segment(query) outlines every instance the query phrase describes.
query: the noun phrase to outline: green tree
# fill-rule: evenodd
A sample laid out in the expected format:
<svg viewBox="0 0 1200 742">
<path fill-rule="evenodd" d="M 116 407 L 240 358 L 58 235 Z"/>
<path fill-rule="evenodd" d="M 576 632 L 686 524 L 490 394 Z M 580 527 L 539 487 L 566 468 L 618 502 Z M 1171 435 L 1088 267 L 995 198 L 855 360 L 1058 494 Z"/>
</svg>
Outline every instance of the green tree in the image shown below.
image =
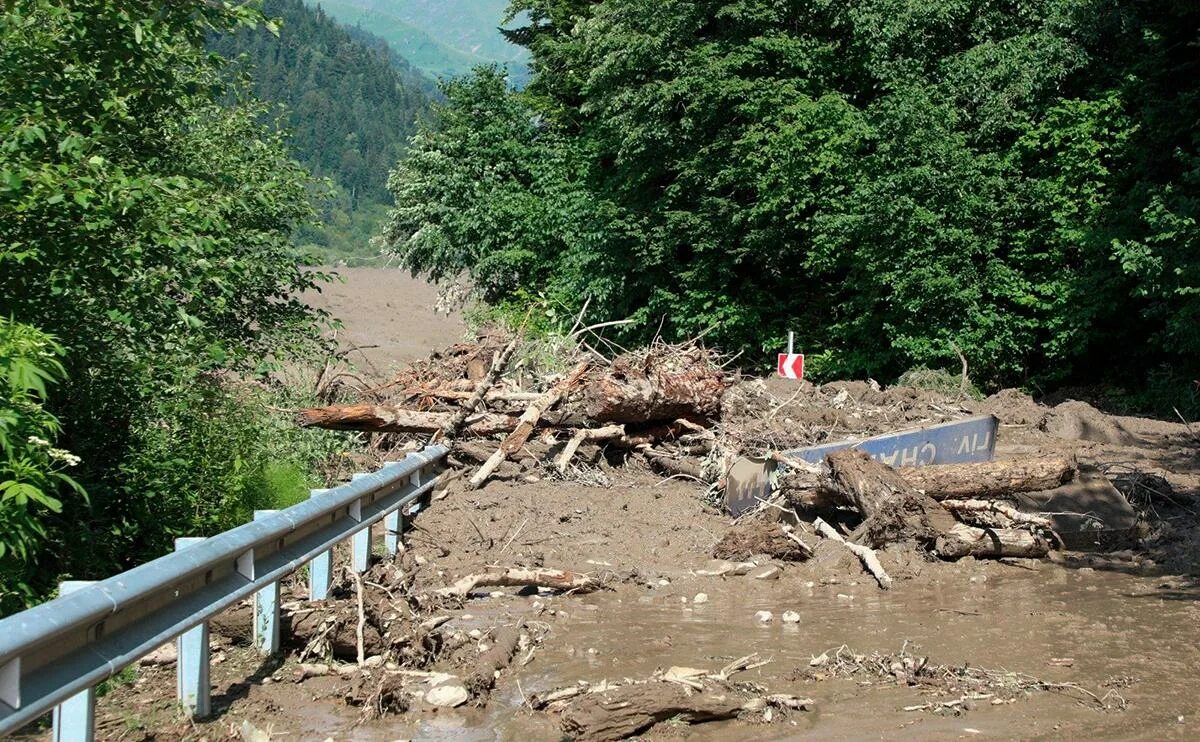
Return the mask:
<svg viewBox="0 0 1200 742">
<path fill-rule="evenodd" d="M 210 34 L 264 23 L 258 11 L 239 3 L 198 0 L 175 2 L 80 0 L 15 0 L 0 15 L 0 241 L 0 314 L 53 334 L 63 345 L 66 376 L 46 405 L 61 422 L 67 447 L 83 458 L 76 474 L 91 501 L 62 492 L 64 521 L 47 520 L 48 537 L 59 542 L 61 563 L 45 565 L 45 580 L 58 571 L 97 574 L 170 549 L 168 530 L 155 518 L 152 500 L 162 493 L 130 487 L 127 463 L 138 460 L 137 442 L 146 429 L 169 425 L 162 402 L 207 376 L 267 369 L 273 361 L 317 347 L 320 318 L 296 297 L 321 283 L 324 275 L 307 270 L 290 242 L 295 226 L 313 219 L 312 199 L 322 189 L 288 153 L 283 133 L 263 121 L 268 109 L 249 98 L 204 45 Z"/>
<path fill-rule="evenodd" d="M 456 89 L 391 177 L 398 215 L 386 237 L 407 265 L 430 275 L 468 271 L 495 302 L 548 291 L 573 308 L 590 299 L 593 313 L 643 320 L 625 330 L 636 341 L 658 331 L 679 338 L 701 332 L 755 364 L 770 357 L 790 329 L 812 355 L 814 374 L 894 377 L 908 367 L 950 365 L 961 346 L 978 380 L 988 385 L 1119 379 L 1163 363 L 1181 373 L 1200 371 L 1197 228 L 1200 92 L 1200 9 L 1180 0 L 1026 0 L 1016 3 L 795 0 L 515 0 L 509 9 L 529 22 L 507 35 L 532 50 L 534 77 L 523 92 L 498 91 L 486 73 Z M 521 203 L 510 224 L 536 213 L 542 225 L 567 224 L 552 237 L 497 222 L 501 203 Z M 565 155 L 570 166 L 531 177 L 524 169 Z M 587 211 L 556 222 L 563 191 Z M 454 189 L 429 187 L 438 178 L 458 179 Z M 1113 363 L 1113 347 L 1123 348 L 1124 365 Z M 508 268 L 495 283 L 494 259 Z"/>
</svg>

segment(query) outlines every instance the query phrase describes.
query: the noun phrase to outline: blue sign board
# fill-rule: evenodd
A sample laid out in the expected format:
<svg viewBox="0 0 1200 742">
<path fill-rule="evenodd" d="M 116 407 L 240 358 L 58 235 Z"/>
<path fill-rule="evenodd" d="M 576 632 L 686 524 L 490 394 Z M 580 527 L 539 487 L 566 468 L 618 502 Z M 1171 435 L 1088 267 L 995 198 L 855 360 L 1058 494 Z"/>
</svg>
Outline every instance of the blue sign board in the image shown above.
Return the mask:
<svg viewBox="0 0 1200 742">
<path fill-rule="evenodd" d="M 916 466 L 936 464 L 968 463 L 989 461 L 993 458 L 999 421 L 992 415 L 984 415 L 966 419 L 857 441 L 849 441 L 786 451 L 782 455 L 812 463 L 821 463 L 829 453 L 853 447 L 863 451 L 878 461 L 893 467 Z"/>
</svg>

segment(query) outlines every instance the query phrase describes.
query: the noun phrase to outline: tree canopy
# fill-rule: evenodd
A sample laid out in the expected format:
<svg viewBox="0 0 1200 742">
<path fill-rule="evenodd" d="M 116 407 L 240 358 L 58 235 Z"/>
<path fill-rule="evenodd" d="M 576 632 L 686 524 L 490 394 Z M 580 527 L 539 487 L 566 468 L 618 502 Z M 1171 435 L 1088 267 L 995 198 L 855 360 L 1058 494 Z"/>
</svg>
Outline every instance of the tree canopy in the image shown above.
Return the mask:
<svg viewBox="0 0 1200 742">
<path fill-rule="evenodd" d="M 389 181 L 397 202 L 385 236 L 406 264 L 433 277 L 467 272 L 489 299 L 503 303 L 535 291 L 565 306 L 642 321 L 627 332 L 682 337 L 710 330 L 709 339 L 762 364 L 794 329 L 815 374 L 890 377 L 915 364 L 947 365 L 961 347 L 979 380 L 990 385 L 1098 380 L 1101 371 L 1142 374 L 1163 363 L 1182 373 L 1200 366 L 1200 129 L 1200 8 L 1181 0 L 1030 0 L 1014 3 L 794 0 L 515 0 L 510 9 L 530 21 L 508 35 L 532 50 L 534 79 L 522 93 L 506 90 L 493 70 L 448 87 L 446 102 Z"/>
<path fill-rule="evenodd" d="M 5 445 L 4 483 L 35 483 L 45 496 L 17 501 L 12 493 L 28 489 L 5 486 L 3 517 L 22 523 L 11 507 L 31 507 L 38 527 L 25 529 L 1 554 L 22 559 L 0 565 L 6 577 L 43 590 L 57 573 L 93 574 L 160 554 L 170 548 L 172 530 L 189 528 L 188 511 L 174 500 L 207 489 L 200 476 L 185 479 L 183 492 L 148 474 L 147 460 L 163 463 L 164 452 L 177 471 L 194 471 L 178 438 L 149 454 L 144 441 L 173 426 L 172 407 L 224 372 L 251 371 L 318 343 L 321 320 L 298 296 L 322 282 L 291 245 L 294 229 L 314 217 L 313 199 L 322 189 L 289 154 L 283 134 L 267 119 L 269 111 L 226 74 L 223 61 L 203 48 L 209 34 L 264 24 L 262 14 L 240 3 L 197 0 L 164 3 L 147 0 L 15 0 L 0 13 L 0 245 L 0 316 L 8 320 L 0 347 L 26 357 L 25 368 L 42 368 L 43 383 L 33 388 L 11 374 L 3 424 L 12 432 L 47 439 L 47 446 Z M 51 491 L 60 464 L 46 457 L 51 437 L 59 432 L 75 466 L 70 475 L 88 492 L 88 500 L 70 486 Z M 54 542 L 58 560 L 39 559 L 31 534 Z M 42 467 L 13 475 L 13 461 L 22 458 Z"/>
</svg>

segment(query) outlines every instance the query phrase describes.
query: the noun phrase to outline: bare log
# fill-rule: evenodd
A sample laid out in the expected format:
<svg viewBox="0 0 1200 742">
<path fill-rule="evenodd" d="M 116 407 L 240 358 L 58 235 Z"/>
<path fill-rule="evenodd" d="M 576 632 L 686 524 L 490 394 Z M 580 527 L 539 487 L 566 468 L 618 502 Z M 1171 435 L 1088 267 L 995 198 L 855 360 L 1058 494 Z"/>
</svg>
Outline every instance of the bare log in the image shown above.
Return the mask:
<svg viewBox="0 0 1200 742">
<path fill-rule="evenodd" d="M 625 425 L 613 425 L 600 428 L 590 429 L 579 429 L 568 442 L 556 460 L 556 467 L 560 473 L 564 473 L 578 449 L 583 443 L 588 441 L 592 442 L 610 440 L 625 436 Z"/>
<path fill-rule="evenodd" d="M 1048 531 L 1053 531 L 1053 524 L 1049 518 L 1040 515 L 1021 512 L 1011 505 L 993 500 L 944 500 L 940 503 L 947 509 L 959 514 L 994 513 L 1002 515 L 1014 523 L 1022 525 L 1030 525 L 1044 529 Z"/>
<path fill-rule="evenodd" d="M 518 344 L 518 339 L 514 338 L 500 352 L 496 354 L 487 373 L 474 389 L 472 394 L 462 406 L 453 415 L 434 436 L 434 443 L 440 438 L 455 438 L 465 423 L 469 415 L 473 413 L 483 400 L 485 394 L 496 382 L 507 365 Z"/>
<path fill-rule="evenodd" d="M 519 645 L 521 632 L 524 625 L 523 621 L 513 626 L 501 628 L 495 635 L 493 645 L 478 658 L 471 673 L 464 682 L 464 686 L 474 699 L 475 705 L 483 706 L 496 680 L 497 674 L 508 667 Z"/>
<path fill-rule="evenodd" d="M 1017 529 L 989 529 L 977 528 L 960 523 L 936 540 L 935 549 L 938 555 L 944 559 L 953 560 L 968 556 L 993 558 L 1014 557 L 1040 558 L 1046 556 L 1051 549 L 1047 540 L 1029 531 Z"/>
<path fill-rule="evenodd" d="M 1076 474 L 1077 466 L 1073 460 L 1059 456 L 1038 456 L 1019 459 L 1000 460 L 970 464 L 937 465 L 903 468 L 896 471 L 914 488 L 924 491 L 935 499 L 988 499 L 1009 496 L 1013 493 L 1049 490 L 1071 481 Z"/>
<path fill-rule="evenodd" d="M 490 570 L 483 573 L 469 575 L 458 580 L 452 586 L 437 590 L 438 595 L 465 597 L 478 587 L 522 587 L 530 585 L 578 593 L 592 592 L 601 588 L 602 583 L 588 575 L 553 569 L 533 569 L 512 568 Z"/>
<path fill-rule="evenodd" d="M 582 377 L 588 368 L 588 361 L 580 362 L 563 380 L 556 384 L 536 401 L 532 403 L 521 417 L 516 428 L 509 434 L 496 451 L 469 480 L 468 489 L 475 489 L 482 485 L 496 468 L 525 444 L 544 412 L 559 402 Z"/>
<path fill-rule="evenodd" d="M 377 432 L 432 434 L 440 430 L 453 419 L 454 413 L 419 412 L 388 405 L 359 404 L 334 406 L 301 410 L 298 414 L 298 422 L 303 427 L 316 427 L 329 429 Z M 473 436 L 488 436 L 512 431 L 517 427 L 519 420 L 516 416 L 485 414 L 469 417 L 463 430 Z"/>
<path fill-rule="evenodd" d="M 601 741 L 620 740 L 642 733 L 656 724 L 676 717 L 689 723 L 694 723 L 735 718 L 743 709 L 744 701 L 731 694 L 706 690 L 697 693 L 682 685 L 668 682 L 652 682 L 624 686 L 601 692 L 585 694 L 572 701 L 564 713 L 561 723 L 563 733 L 572 738 Z"/>
<path fill-rule="evenodd" d="M 888 590 L 892 585 L 892 580 L 885 570 L 872 549 L 861 545 L 848 542 L 834 529 L 821 518 L 817 518 L 813 524 L 819 535 L 827 539 L 840 543 L 858 557 L 864 568 L 875 578 L 881 589 Z"/>
<path fill-rule="evenodd" d="M 947 499 L 987 499 L 1008 497 L 1014 493 L 1042 491 L 1055 488 L 1074 478 L 1077 469 L 1074 460 L 1059 456 L 1037 456 L 1016 460 L 1002 460 L 979 463 L 936 465 L 897 468 L 896 472 L 910 485 L 939 501 Z M 788 467 L 779 478 L 779 487 L 793 505 L 803 507 L 830 508 L 854 503 L 843 500 L 839 490 L 829 486 L 827 478 L 813 465 L 793 466 L 794 461 L 778 455 L 775 459 Z"/>
<path fill-rule="evenodd" d="M 830 482 L 847 500 L 854 503 L 865 519 L 849 540 L 877 548 L 889 543 L 911 539 L 928 544 L 957 524 L 953 516 L 933 499 L 909 485 L 894 469 L 872 459 L 862 451 L 849 449 L 831 454 L 827 459 L 831 471 Z"/>
<path fill-rule="evenodd" d="M 671 476 L 684 476 L 697 480 L 701 480 L 701 462 L 696 459 L 673 456 L 646 448 L 642 453 L 651 468 L 661 473 Z"/>
</svg>

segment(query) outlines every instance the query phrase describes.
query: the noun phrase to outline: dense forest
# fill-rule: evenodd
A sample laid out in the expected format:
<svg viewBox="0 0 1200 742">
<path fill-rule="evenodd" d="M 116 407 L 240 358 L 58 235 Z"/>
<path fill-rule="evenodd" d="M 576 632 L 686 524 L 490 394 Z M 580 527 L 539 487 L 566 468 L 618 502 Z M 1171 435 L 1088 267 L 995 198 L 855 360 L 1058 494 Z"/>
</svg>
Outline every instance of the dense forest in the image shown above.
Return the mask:
<svg viewBox="0 0 1200 742">
<path fill-rule="evenodd" d="M 368 243 L 390 199 L 385 186 L 387 168 L 400 158 L 419 118 L 427 112 L 430 100 L 437 94 L 435 83 L 392 52 L 384 41 L 362 30 L 344 28 L 320 10 L 307 7 L 301 0 L 267 0 L 261 8 L 267 17 L 278 21 L 278 28 L 245 28 L 232 33 L 214 34 L 208 46 L 229 60 L 238 60 L 230 72 L 248 75 L 255 97 L 282 107 L 282 122 L 296 157 L 315 175 L 329 178 L 336 187 L 335 196 L 320 205 L 323 226 L 303 229 L 298 238 L 328 259 L 359 258 L 378 253 Z"/>
<path fill-rule="evenodd" d="M 765 363 L 794 330 L 816 379 L 837 376 L 891 378 L 913 365 L 957 368 L 960 348 L 979 383 L 1042 389 L 1073 382 L 1108 382 L 1146 390 L 1163 411 L 1197 397 L 1200 339 L 1200 6 L 1186 0 L 1025 0 L 1021 2 L 762 0 L 515 0 L 529 23 L 506 34 L 533 54 L 533 78 L 526 91 L 510 91 L 497 71 L 452 82 L 435 121 L 425 126 L 389 181 L 397 203 L 385 232 L 389 244 L 410 268 L 436 279 L 468 273 L 484 299 L 504 306 L 547 305 L 569 318 L 587 301 L 592 317 L 637 319 L 625 332 L 629 340 L 700 335 L 753 364 Z"/>
</svg>

